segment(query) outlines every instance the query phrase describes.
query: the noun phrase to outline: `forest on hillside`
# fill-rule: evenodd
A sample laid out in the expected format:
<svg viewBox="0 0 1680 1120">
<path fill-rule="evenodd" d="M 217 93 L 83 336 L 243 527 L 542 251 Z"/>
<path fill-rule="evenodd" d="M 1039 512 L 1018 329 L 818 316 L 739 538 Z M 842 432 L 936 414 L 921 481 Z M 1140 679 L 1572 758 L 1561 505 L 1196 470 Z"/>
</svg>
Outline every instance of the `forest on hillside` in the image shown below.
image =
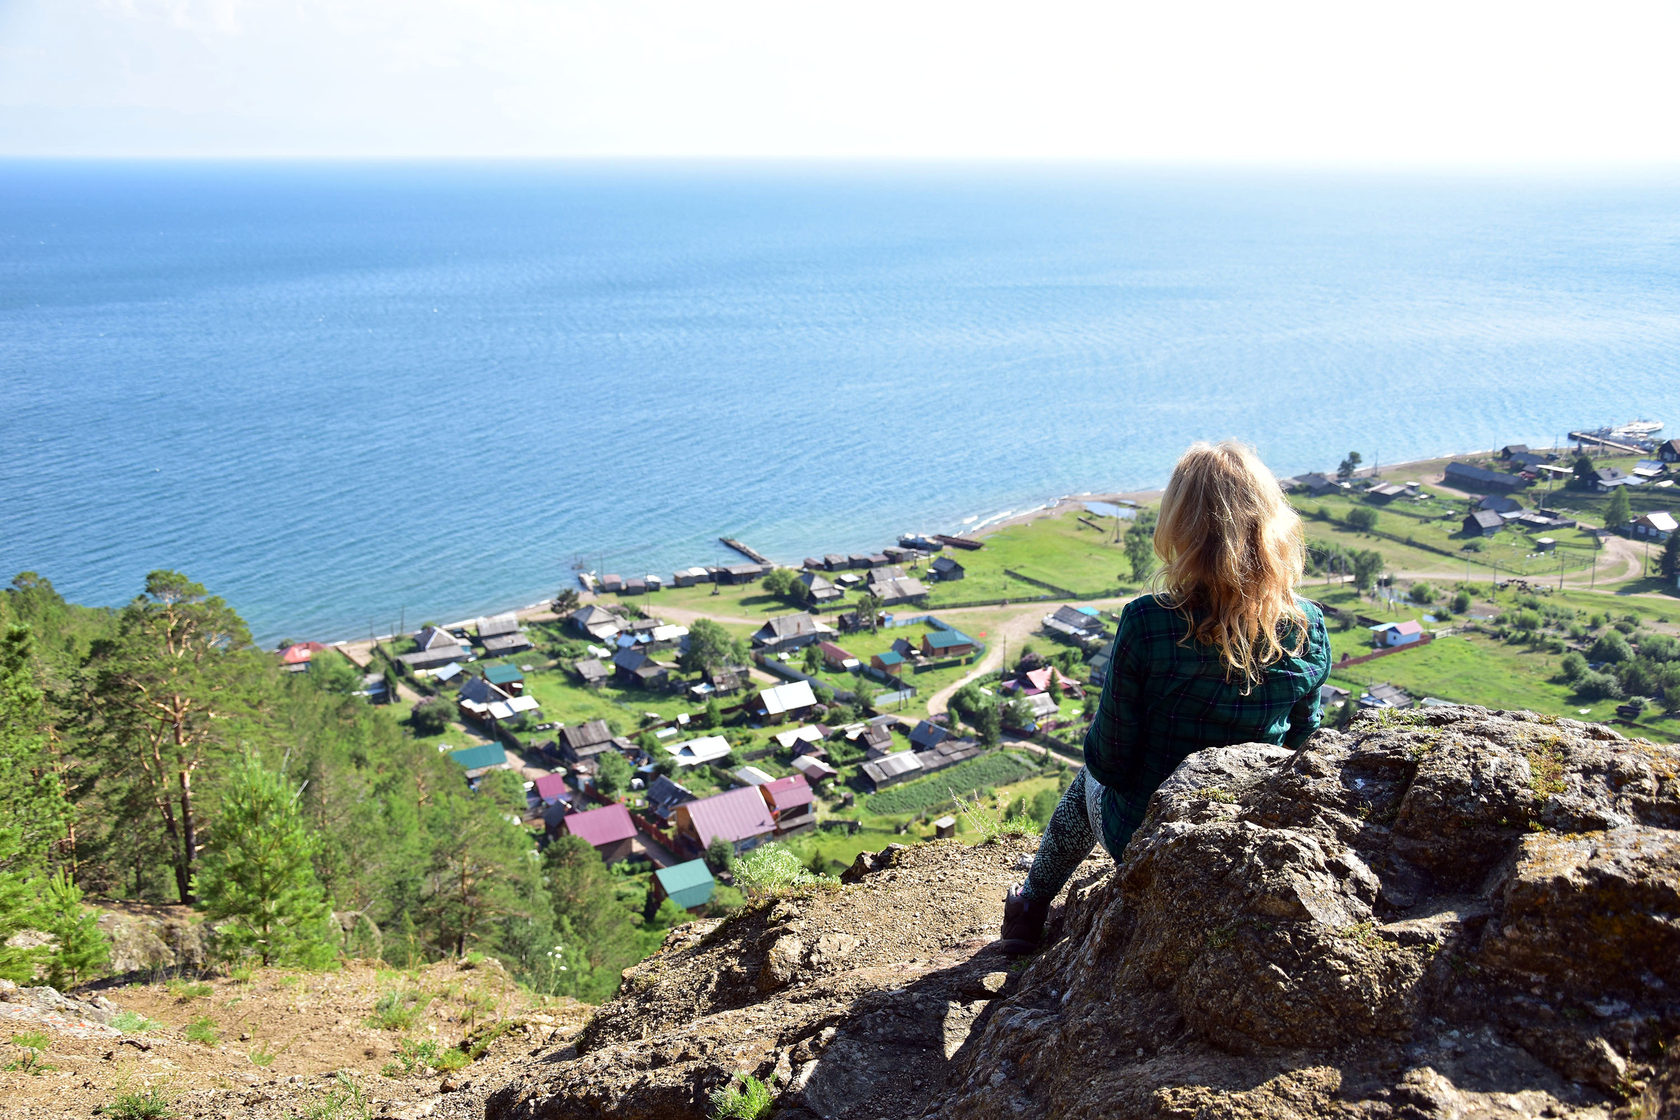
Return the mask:
<svg viewBox="0 0 1680 1120">
<path fill-rule="evenodd" d="M 615 989 L 621 969 L 646 955 L 685 913 L 671 905 L 648 916 L 586 842 L 565 836 L 541 849 L 520 821 L 526 798 L 518 775 L 498 771 L 470 791 L 453 762 L 411 736 L 394 710 L 371 707 L 358 695 L 359 673 L 281 673 L 278 659 L 256 648 L 235 609 L 178 572 L 149 574 L 140 595 L 119 610 L 70 605 L 37 573 L 21 573 L 0 595 L 0 946 L 22 929 L 49 933 L 0 950 L 0 977 L 70 983 L 99 972 L 106 956 L 83 897 L 187 905 L 202 911 L 219 961 L 317 967 L 350 955 L 405 965 L 477 951 L 492 954 L 534 990 L 598 1001 Z"/>
</svg>

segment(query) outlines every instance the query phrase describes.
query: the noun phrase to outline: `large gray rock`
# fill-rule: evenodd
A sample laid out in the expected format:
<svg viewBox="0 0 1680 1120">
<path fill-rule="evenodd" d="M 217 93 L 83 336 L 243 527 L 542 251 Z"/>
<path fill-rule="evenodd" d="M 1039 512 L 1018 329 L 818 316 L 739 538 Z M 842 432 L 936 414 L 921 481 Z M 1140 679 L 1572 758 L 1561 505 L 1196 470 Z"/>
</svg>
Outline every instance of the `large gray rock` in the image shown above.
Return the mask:
<svg viewBox="0 0 1680 1120">
<path fill-rule="evenodd" d="M 1624 739 L 1607 728 L 1514 713 L 1452 708 L 1361 719 L 1349 734 L 1320 733 L 1302 755 L 1259 745 L 1208 751 L 1191 757 L 1159 791 L 1119 873 L 1077 886 L 1062 918 L 1063 939 L 1034 963 L 1015 995 L 992 1012 L 940 1114 L 965 1120 L 1009 1116 L 1319 1116 L 1349 1110 L 1374 1116 L 1599 1114 L 1651 1072 L 1665 1041 L 1680 1031 L 1680 751 Z"/>
<path fill-rule="evenodd" d="M 1660 1049 L 1680 1031 L 1680 750 L 1623 739 L 1610 729 L 1516 713 L 1454 708 L 1360 719 L 1348 734 L 1321 733 L 1302 754 L 1253 744 L 1198 753 L 1158 793 L 1120 868 L 1096 857 L 1051 920 L 1052 944 L 1023 969 L 1002 959 L 993 945 L 1003 887 L 1020 877 L 1025 850 L 1017 843 L 969 849 L 949 841 L 859 858 L 844 887 L 675 931 L 663 952 L 632 971 L 571 1049 L 545 1056 L 489 1101 L 489 1120 L 567 1120 L 597 1116 L 668 1120 L 705 1116 L 707 1094 L 740 1072 L 768 1079 L 787 1119 L 949 1116 L 952 1120 L 1055 1117 L 1293 1118 L 1603 1117 L 1630 1095 L 1646 1115 L 1661 1115 L 1680 1075 Z"/>
</svg>

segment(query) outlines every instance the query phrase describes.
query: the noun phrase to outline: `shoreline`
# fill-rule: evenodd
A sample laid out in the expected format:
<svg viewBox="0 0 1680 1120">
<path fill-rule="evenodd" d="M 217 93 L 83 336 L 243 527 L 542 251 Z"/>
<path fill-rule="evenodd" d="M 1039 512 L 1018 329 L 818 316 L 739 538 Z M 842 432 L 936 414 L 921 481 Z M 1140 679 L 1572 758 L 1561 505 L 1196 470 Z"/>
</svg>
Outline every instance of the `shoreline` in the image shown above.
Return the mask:
<svg viewBox="0 0 1680 1120">
<path fill-rule="evenodd" d="M 1164 486 L 1159 488 L 1114 492 L 1080 492 L 1063 495 L 1026 510 L 1005 512 L 986 518 L 977 518 L 975 526 L 963 526 L 954 534 L 982 539 L 1003 529 L 1027 524 L 1095 501 L 1121 505 L 1145 505 L 1158 501 L 1164 492 Z M 1416 474 L 1415 481 L 1436 486 L 1442 481 L 1444 468 L 1437 466 L 1456 459 L 1474 458 L 1497 454 L 1497 449 L 1484 449 L 1364 467 L 1354 473 L 1354 477 L 1374 478 L 1404 473 Z M 520 622 L 547 621 L 555 618 L 550 599 L 534 602 L 440 623 L 446 628 L 469 627 L 480 618 L 513 612 Z M 384 634 L 369 638 L 341 639 L 322 643 L 337 649 L 371 649 L 372 643 L 390 641 L 406 636 L 401 634 Z M 582 602 L 589 602 L 598 596 L 583 589 L 578 588 Z"/>
</svg>

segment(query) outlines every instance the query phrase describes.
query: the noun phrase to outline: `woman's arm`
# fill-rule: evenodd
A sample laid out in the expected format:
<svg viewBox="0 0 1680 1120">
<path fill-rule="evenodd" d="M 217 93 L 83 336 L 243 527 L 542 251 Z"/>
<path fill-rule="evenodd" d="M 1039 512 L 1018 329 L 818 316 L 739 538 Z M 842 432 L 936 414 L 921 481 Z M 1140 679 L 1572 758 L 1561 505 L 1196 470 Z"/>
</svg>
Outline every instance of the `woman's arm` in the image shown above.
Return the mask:
<svg viewBox="0 0 1680 1120">
<path fill-rule="evenodd" d="M 1138 718 L 1143 682 L 1142 667 L 1136 643 L 1136 613 L 1130 605 L 1122 612 L 1118 631 L 1112 649 L 1109 669 L 1100 700 L 1098 713 L 1087 731 L 1084 747 L 1085 764 L 1092 778 L 1106 787 L 1124 787 L 1127 778 L 1136 776 L 1142 765 Z"/>
<path fill-rule="evenodd" d="M 1322 718 L 1321 688 L 1328 678 L 1331 665 L 1331 655 L 1328 634 L 1321 614 L 1315 608 L 1311 611 L 1307 649 L 1317 669 L 1315 680 L 1309 691 L 1292 707 L 1289 719 L 1290 728 L 1284 740 L 1284 746 L 1297 750 L 1318 727 Z"/>
</svg>

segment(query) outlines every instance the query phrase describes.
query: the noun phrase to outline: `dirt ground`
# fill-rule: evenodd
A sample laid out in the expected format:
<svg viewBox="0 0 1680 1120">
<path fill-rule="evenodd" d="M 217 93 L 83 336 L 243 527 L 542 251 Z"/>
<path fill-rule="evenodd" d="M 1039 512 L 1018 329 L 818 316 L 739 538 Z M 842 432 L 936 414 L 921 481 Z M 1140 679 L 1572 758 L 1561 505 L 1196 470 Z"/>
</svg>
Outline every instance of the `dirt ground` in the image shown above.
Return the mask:
<svg viewBox="0 0 1680 1120">
<path fill-rule="evenodd" d="M 261 970 L 243 980 L 223 976 L 87 988 L 69 993 L 78 1000 L 108 1000 L 109 1009 L 83 1003 L 79 1010 L 46 1007 L 28 991 L 0 993 L 0 1035 L 6 1040 L 0 1066 L 0 1113 L 11 1120 L 123 1114 L 122 1099 L 155 1095 L 166 1101 L 171 1118 L 210 1117 L 447 1116 L 459 1110 L 449 1106 L 537 1045 L 559 1043 L 580 1029 L 590 1009 L 569 1000 L 545 1006 L 519 990 L 494 960 L 479 963 L 447 962 L 405 972 L 364 961 L 321 973 Z"/>
</svg>

